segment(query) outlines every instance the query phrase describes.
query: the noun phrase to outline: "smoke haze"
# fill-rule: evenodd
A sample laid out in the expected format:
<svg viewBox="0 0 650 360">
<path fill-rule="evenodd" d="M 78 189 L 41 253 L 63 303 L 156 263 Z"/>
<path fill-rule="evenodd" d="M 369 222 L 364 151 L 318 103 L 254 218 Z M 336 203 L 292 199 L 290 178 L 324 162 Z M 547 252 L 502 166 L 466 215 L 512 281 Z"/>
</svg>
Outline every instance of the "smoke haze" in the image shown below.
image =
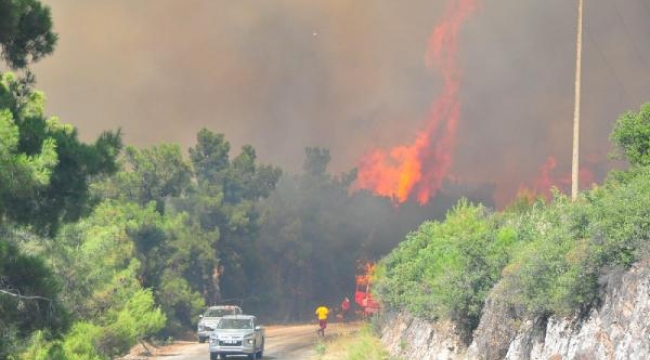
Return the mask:
<svg viewBox="0 0 650 360">
<path fill-rule="evenodd" d="M 448 0 L 387 1 L 213 0 L 172 1 L 94 0 L 43 0 L 51 7 L 55 29 L 61 38 L 54 54 L 34 66 L 38 84 L 48 97 L 47 112 L 79 128 L 82 138 L 92 139 L 101 131 L 122 127 L 126 143 L 143 146 L 173 141 L 191 147 L 201 127 L 225 134 L 235 149 L 244 144 L 252 144 L 263 162 L 277 164 L 291 173 L 300 170 L 307 145 L 330 148 L 333 171 L 346 171 L 358 165 L 361 155 L 377 147 L 388 148 L 410 142 L 422 127 L 433 98 L 442 90 L 443 79 L 424 65 L 428 38 L 443 15 Z M 576 1 L 556 0 L 482 0 L 459 32 L 458 67 L 461 71 L 460 112 L 450 172 L 454 179 L 465 182 L 494 184 L 496 199 L 511 199 L 522 185 L 534 184 L 551 156 L 556 164 L 550 171 L 559 179 L 570 173 L 572 131 Z M 608 136 L 619 113 L 636 109 L 650 97 L 650 4 L 647 0 L 600 0 L 586 3 L 583 63 L 581 161 L 599 181 L 612 164 L 606 159 L 610 149 Z"/>
</svg>

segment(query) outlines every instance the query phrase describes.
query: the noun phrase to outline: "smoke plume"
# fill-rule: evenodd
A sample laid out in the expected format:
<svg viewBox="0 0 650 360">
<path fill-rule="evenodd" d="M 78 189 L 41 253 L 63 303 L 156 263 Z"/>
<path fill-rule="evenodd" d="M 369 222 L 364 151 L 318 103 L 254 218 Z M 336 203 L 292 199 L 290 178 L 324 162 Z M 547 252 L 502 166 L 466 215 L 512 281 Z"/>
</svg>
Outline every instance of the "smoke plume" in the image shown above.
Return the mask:
<svg viewBox="0 0 650 360">
<path fill-rule="evenodd" d="M 121 0 L 43 0 L 51 7 L 54 25 L 61 38 L 54 54 L 32 67 L 48 99 L 46 111 L 79 128 L 82 139 L 90 140 L 103 130 L 122 128 L 127 143 L 142 147 L 169 141 L 192 147 L 197 132 L 203 127 L 225 134 L 235 150 L 244 144 L 253 144 L 262 162 L 277 164 L 290 173 L 300 172 L 305 146 L 329 147 L 334 172 L 349 171 L 364 157 L 364 163 L 384 164 L 387 196 L 403 200 L 407 193 L 420 202 L 445 189 L 445 178 L 472 184 L 489 184 L 498 204 L 508 204 L 522 187 L 533 188 L 541 166 L 554 157 L 553 179 L 570 174 L 576 17 L 576 2 L 563 0 L 493 0 L 474 3 L 468 0 L 354 1 L 250 0 L 139 1 Z M 615 119 L 625 110 L 637 110 L 650 96 L 650 6 L 646 0 L 612 0 L 586 3 L 583 66 L 581 166 L 590 169 L 598 182 L 611 167 L 609 136 Z M 416 175 L 407 182 L 391 172 L 401 167 Z M 445 32 L 436 55 L 432 28 Z M 365 172 L 371 180 L 378 173 Z"/>
</svg>

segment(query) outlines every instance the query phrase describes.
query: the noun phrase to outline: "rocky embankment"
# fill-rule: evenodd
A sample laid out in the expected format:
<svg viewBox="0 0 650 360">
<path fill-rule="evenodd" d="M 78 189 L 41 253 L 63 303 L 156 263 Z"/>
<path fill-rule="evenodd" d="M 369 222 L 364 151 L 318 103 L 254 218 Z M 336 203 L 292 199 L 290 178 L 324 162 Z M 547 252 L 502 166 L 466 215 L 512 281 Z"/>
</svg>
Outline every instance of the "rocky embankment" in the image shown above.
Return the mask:
<svg viewBox="0 0 650 360">
<path fill-rule="evenodd" d="M 650 263 L 636 264 L 627 272 L 608 276 L 603 288 L 602 303 L 584 315 L 571 318 L 550 317 L 546 319 L 521 319 L 509 308 L 492 300 L 488 300 L 479 326 L 472 335 L 472 342 L 468 345 L 455 330 L 451 324 L 431 323 L 402 313 L 388 316 L 382 328 L 382 341 L 393 356 L 406 359 L 496 360 L 500 359 L 519 360 L 618 359 L 623 360 L 650 359 Z"/>
</svg>

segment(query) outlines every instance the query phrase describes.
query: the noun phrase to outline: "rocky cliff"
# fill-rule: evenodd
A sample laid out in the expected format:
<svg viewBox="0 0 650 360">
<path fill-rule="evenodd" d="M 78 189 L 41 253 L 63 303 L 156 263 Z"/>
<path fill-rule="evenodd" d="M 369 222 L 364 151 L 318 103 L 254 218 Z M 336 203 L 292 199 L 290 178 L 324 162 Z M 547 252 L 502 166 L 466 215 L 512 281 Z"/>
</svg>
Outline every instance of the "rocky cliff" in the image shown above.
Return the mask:
<svg viewBox="0 0 650 360">
<path fill-rule="evenodd" d="M 638 263 L 626 272 L 612 273 L 603 280 L 601 303 L 591 309 L 588 313 L 570 318 L 561 318 L 552 316 L 548 318 L 526 319 L 519 318 L 514 310 L 492 299 L 488 299 L 479 325 L 473 334 L 469 346 L 450 323 L 433 323 L 401 313 L 386 316 L 382 331 L 382 340 L 393 357 L 404 359 L 420 359 L 495 360 L 499 359 L 520 360 L 542 359 L 546 360 L 639 359 L 650 359 L 650 262 Z"/>
</svg>

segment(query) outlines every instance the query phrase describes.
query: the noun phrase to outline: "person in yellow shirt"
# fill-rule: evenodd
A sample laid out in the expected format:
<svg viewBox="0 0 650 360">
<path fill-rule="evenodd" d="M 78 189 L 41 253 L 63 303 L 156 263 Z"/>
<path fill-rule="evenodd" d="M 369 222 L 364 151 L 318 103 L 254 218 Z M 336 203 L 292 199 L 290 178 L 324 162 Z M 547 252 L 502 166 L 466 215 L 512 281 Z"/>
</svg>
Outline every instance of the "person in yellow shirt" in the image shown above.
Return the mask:
<svg viewBox="0 0 650 360">
<path fill-rule="evenodd" d="M 316 309 L 315 314 L 317 316 L 319 323 L 319 327 L 320 327 L 318 331 L 322 337 L 323 335 L 324 337 L 324 333 L 326 326 L 327 328 L 327 320 L 329 312 L 329 310 L 325 305 L 321 305 Z"/>
</svg>

